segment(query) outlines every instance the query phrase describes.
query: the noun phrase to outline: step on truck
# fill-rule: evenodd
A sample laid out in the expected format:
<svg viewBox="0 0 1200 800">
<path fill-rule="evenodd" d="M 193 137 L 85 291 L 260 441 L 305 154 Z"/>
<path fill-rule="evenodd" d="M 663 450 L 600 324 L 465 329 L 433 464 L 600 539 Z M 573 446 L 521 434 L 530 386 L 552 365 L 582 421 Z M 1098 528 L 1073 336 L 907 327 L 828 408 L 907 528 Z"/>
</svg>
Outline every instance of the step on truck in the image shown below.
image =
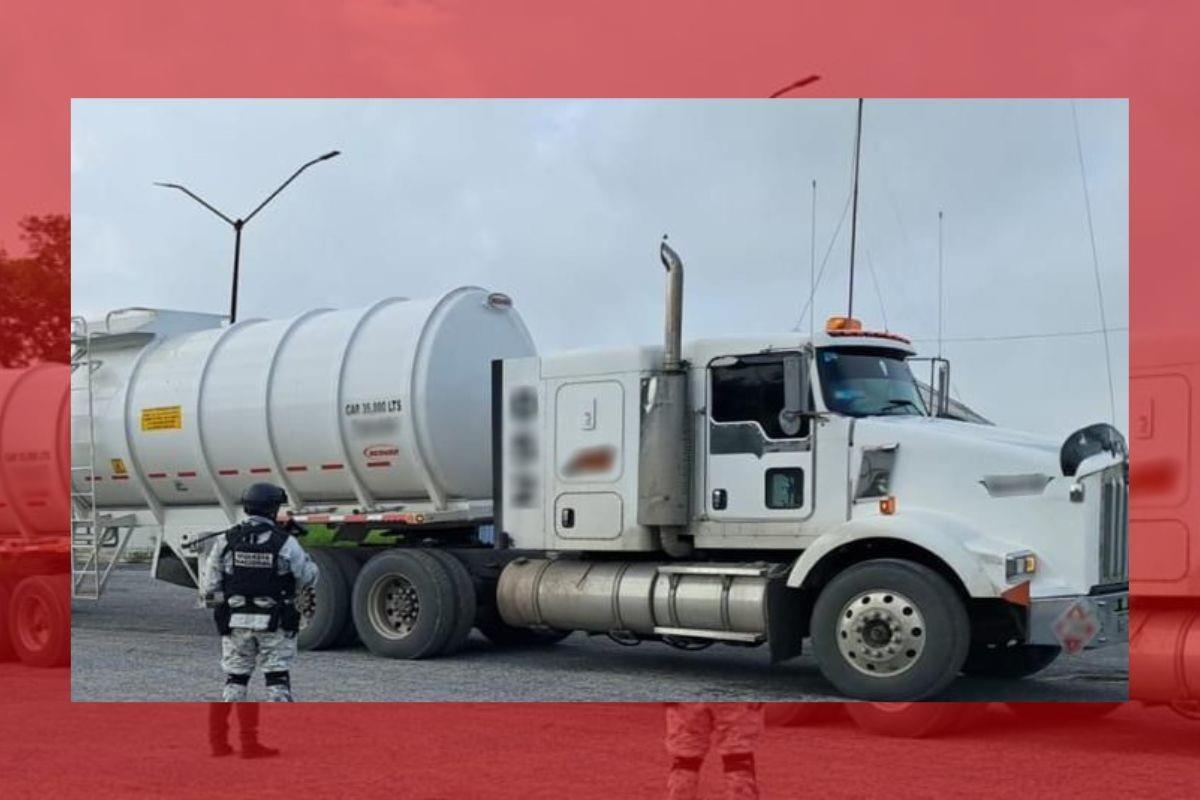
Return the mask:
<svg viewBox="0 0 1200 800">
<path fill-rule="evenodd" d="M 447 655 L 461 646 L 474 626 L 498 642 L 553 642 L 576 630 L 626 643 L 656 640 L 687 650 L 710 644 L 766 646 L 774 662 L 796 657 L 805 644 L 836 691 L 853 698 L 904 701 L 935 696 L 961 673 L 1017 678 L 1039 671 L 1063 654 L 1127 641 L 1127 452 L 1122 434 L 1108 424 L 1089 425 L 1061 442 L 956 418 L 948 398 L 948 361 L 929 363 L 934 391 L 923 393 L 914 376 L 915 349 L 906 338 L 835 317 L 817 334 L 681 341 L 683 262 L 664 241 L 667 294 L 664 344 L 539 356 L 509 296 L 467 286 L 432 300 L 386 299 L 360 311 L 316 309 L 285 320 L 244 319 L 230 326 L 217 316 L 135 309 L 116 312 L 89 328 L 88 406 L 75 403 L 75 425 L 93 425 L 87 486 L 104 518 L 150 533 L 156 543 L 153 570 L 162 579 L 193 587 L 209 534 L 238 520 L 240 492 L 259 479 L 281 484 L 291 500 L 284 517 L 301 528 L 323 572 L 315 591 L 302 598 L 304 647 L 331 647 L 357 638 L 377 654 L 400 659 Z"/>
</svg>

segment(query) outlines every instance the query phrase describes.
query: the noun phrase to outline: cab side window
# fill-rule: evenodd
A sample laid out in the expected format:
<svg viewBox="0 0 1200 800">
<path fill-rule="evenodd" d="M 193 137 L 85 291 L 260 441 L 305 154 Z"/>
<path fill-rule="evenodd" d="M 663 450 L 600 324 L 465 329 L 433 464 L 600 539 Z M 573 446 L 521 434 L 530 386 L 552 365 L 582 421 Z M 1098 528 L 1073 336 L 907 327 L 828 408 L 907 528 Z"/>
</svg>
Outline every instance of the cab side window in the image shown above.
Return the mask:
<svg viewBox="0 0 1200 800">
<path fill-rule="evenodd" d="M 810 422 L 808 418 L 803 418 L 798 435 L 788 437 L 780 426 L 779 416 L 785 405 L 783 354 L 741 356 L 734 364 L 713 367 L 711 371 L 712 389 L 712 419 L 717 423 L 757 422 L 769 439 L 802 439 L 808 437 Z"/>
</svg>

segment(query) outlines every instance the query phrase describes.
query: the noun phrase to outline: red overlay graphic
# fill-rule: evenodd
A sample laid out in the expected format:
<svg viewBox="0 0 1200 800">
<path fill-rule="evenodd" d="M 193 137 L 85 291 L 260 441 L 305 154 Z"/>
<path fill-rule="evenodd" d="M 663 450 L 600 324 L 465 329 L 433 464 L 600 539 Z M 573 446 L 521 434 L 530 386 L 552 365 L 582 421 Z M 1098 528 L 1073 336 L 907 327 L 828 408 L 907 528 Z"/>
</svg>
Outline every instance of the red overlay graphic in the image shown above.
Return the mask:
<svg viewBox="0 0 1200 800">
<path fill-rule="evenodd" d="M 9 2 L 0 15 L 0 342 L 0 568 L 13 588 L 3 604 L 32 614 L 31 630 L 64 636 L 66 553 L 65 367 L 38 364 L 66 360 L 66 285 L 53 279 L 69 207 L 71 97 L 439 97 L 518 96 L 761 97 L 807 74 L 821 77 L 788 97 L 1129 97 L 1130 105 L 1132 608 L 1131 696 L 1140 700 L 1110 712 L 1066 705 L 1032 706 L 1021 710 L 929 704 L 920 714 L 954 720 L 938 738 L 914 740 L 870 734 L 863 708 L 826 707 L 827 719 L 805 727 L 769 727 L 756 756 L 763 796 L 1061 796 L 1192 796 L 1197 792 L 1194 764 L 1200 712 L 1200 494 L 1194 491 L 1200 381 L 1199 272 L 1194 261 L 1200 158 L 1200 107 L 1192 84 L 1200 69 L 1200 7 L 1186 1 L 1153 3 L 768 2 L 751 4 L 498 2 L 371 0 L 338 2 Z M 262 739 L 285 753 L 271 762 L 209 758 L 207 705 L 71 704 L 68 669 L 0 662 L 0 789 L 5 797 L 210 796 L 233 785 L 261 796 L 518 797 L 664 797 L 666 783 L 663 707 L 656 704 L 306 704 L 261 709 Z M 8 264 L 21 258 L 37 261 L 38 280 L 18 282 Z M 719 790 L 719 760 L 702 768 L 708 797 Z"/>
</svg>

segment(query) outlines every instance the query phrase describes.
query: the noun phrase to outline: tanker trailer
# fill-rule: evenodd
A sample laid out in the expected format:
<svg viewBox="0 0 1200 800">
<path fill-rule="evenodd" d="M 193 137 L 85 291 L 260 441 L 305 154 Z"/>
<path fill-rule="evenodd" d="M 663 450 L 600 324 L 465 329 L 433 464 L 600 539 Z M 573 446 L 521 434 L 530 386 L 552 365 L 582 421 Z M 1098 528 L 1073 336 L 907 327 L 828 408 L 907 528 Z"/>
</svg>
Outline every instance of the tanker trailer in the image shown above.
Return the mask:
<svg viewBox="0 0 1200 800">
<path fill-rule="evenodd" d="M 303 615 L 301 645 L 315 649 L 351 639 L 350 596 L 364 543 L 403 544 L 433 537 L 441 544 L 476 548 L 492 514 L 491 361 L 534 354 L 532 339 L 508 296 L 466 286 L 430 300 L 389 298 L 359 310 L 315 309 L 284 320 L 244 319 L 230 326 L 220 316 L 135 308 L 113 312 L 75 338 L 90 366 L 78 371 L 73 401 L 75 491 L 94 495 L 101 530 L 118 528 L 149 533 L 154 543 L 152 569 L 155 578 L 194 588 L 207 535 L 240 520 L 239 496 L 253 482 L 268 481 L 284 486 L 289 498 L 288 517 L 310 527 L 308 543 L 336 546 L 311 548 L 323 574 L 317 588 L 299 600 Z M 421 553 L 421 562 L 440 583 L 458 579 L 458 593 L 474 592 L 469 579 Z M 435 625 L 438 651 L 446 649 L 445 619 Z M 474 623 L 473 606 L 452 628 L 457 631 Z M 446 617 L 467 604 L 446 597 Z"/>
<path fill-rule="evenodd" d="M 77 398 L 75 425 L 92 424 L 96 471 L 88 483 L 105 514 L 156 530 L 155 576 L 192 586 L 205 535 L 238 519 L 237 495 L 256 479 L 280 482 L 289 494 L 291 518 L 308 531 L 323 575 L 312 595 L 301 598 L 303 647 L 326 647 L 356 635 L 377 655 L 416 659 L 454 652 L 476 626 L 492 640 L 552 642 L 574 631 L 608 636 L 624 645 L 656 640 L 688 651 L 716 644 L 768 647 L 773 662 L 795 657 L 807 640 L 823 673 L 844 696 L 901 702 L 934 697 L 962 672 L 1015 679 L 1039 672 L 1061 655 L 1127 642 L 1127 453 L 1124 436 L 1109 424 L 1088 425 L 1061 441 L 945 417 L 945 385 L 928 408 L 909 366 L 917 350 L 905 337 L 836 316 L 818 333 L 682 341 L 683 262 L 664 241 L 659 255 L 668 276 L 663 344 L 539 357 L 507 297 L 467 288 L 429 301 L 385 300 L 364 311 L 313 311 L 284 321 L 238 321 L 138 311 L 112 316 L 91 347 L 90 416 Z"/>
<path fill-rule="evenodd" d="M 61 364 L 42 364 L 22 369 L 0 370 L 0 659 L 16 655 L 22 662 L 39 667 L 66 664 L 69 658 L 70 626 L 68 585 L 70 562 L 67 528 L 70 499 L 67 464 L 69 447 L 69 431 L 67 413 L 68 367 Z"/>
</svg>

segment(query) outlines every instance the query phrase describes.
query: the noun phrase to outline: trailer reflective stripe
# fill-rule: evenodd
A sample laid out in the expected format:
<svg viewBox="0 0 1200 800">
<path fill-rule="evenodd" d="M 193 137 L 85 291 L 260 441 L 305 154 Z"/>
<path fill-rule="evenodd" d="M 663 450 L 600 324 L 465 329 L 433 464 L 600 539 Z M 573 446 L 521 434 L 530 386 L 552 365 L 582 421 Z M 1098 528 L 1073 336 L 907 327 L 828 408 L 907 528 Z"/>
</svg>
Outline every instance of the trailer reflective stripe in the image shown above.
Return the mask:
<svg viewBox="0 0 1200 800">
<path fill-rule="evenodd" d="M 161 479 L 167 477 L 167 473 L 163 472 L 153 472 L 147 474 L 147 477 L 153 479 Z"/>
<path fill-rule="evenodd" d="M 266 474 L 271 472 L 271 469 L 268 467 L 254 467 L 249 469 L 250 474 Z"/>
<path fill-rule="evenodd" d="M 285 467 L 286 472 L 292 473 L 299 472 L 306 472 L 308 468 L 306 465 L 290 465 Z"/>
<path fill-rule="evenodd" d="M 321 470 L 326 471 L 340 470 L 344 468 L 344 465 L 340 463 L 330 463 L 321 465 Z"/>
<path fill-rule="evenodd" d="M 176 474 L 180 478 L 193 478 L 197 476 L 196 471 L 181 471 Z"/>
<path fill-rule="evenodd" d="M 392 462 L 388 461 L 372 461 L 367 463 L 366 467 L 373 468 L 377 468 L 390 467 Z"/>
<path fill-rule="evenodd" d="M 235 469 L 221 469 L 216 472 L 220 476 L 235 476 L 239 474 L 239 470 Z"/>
</svg>

